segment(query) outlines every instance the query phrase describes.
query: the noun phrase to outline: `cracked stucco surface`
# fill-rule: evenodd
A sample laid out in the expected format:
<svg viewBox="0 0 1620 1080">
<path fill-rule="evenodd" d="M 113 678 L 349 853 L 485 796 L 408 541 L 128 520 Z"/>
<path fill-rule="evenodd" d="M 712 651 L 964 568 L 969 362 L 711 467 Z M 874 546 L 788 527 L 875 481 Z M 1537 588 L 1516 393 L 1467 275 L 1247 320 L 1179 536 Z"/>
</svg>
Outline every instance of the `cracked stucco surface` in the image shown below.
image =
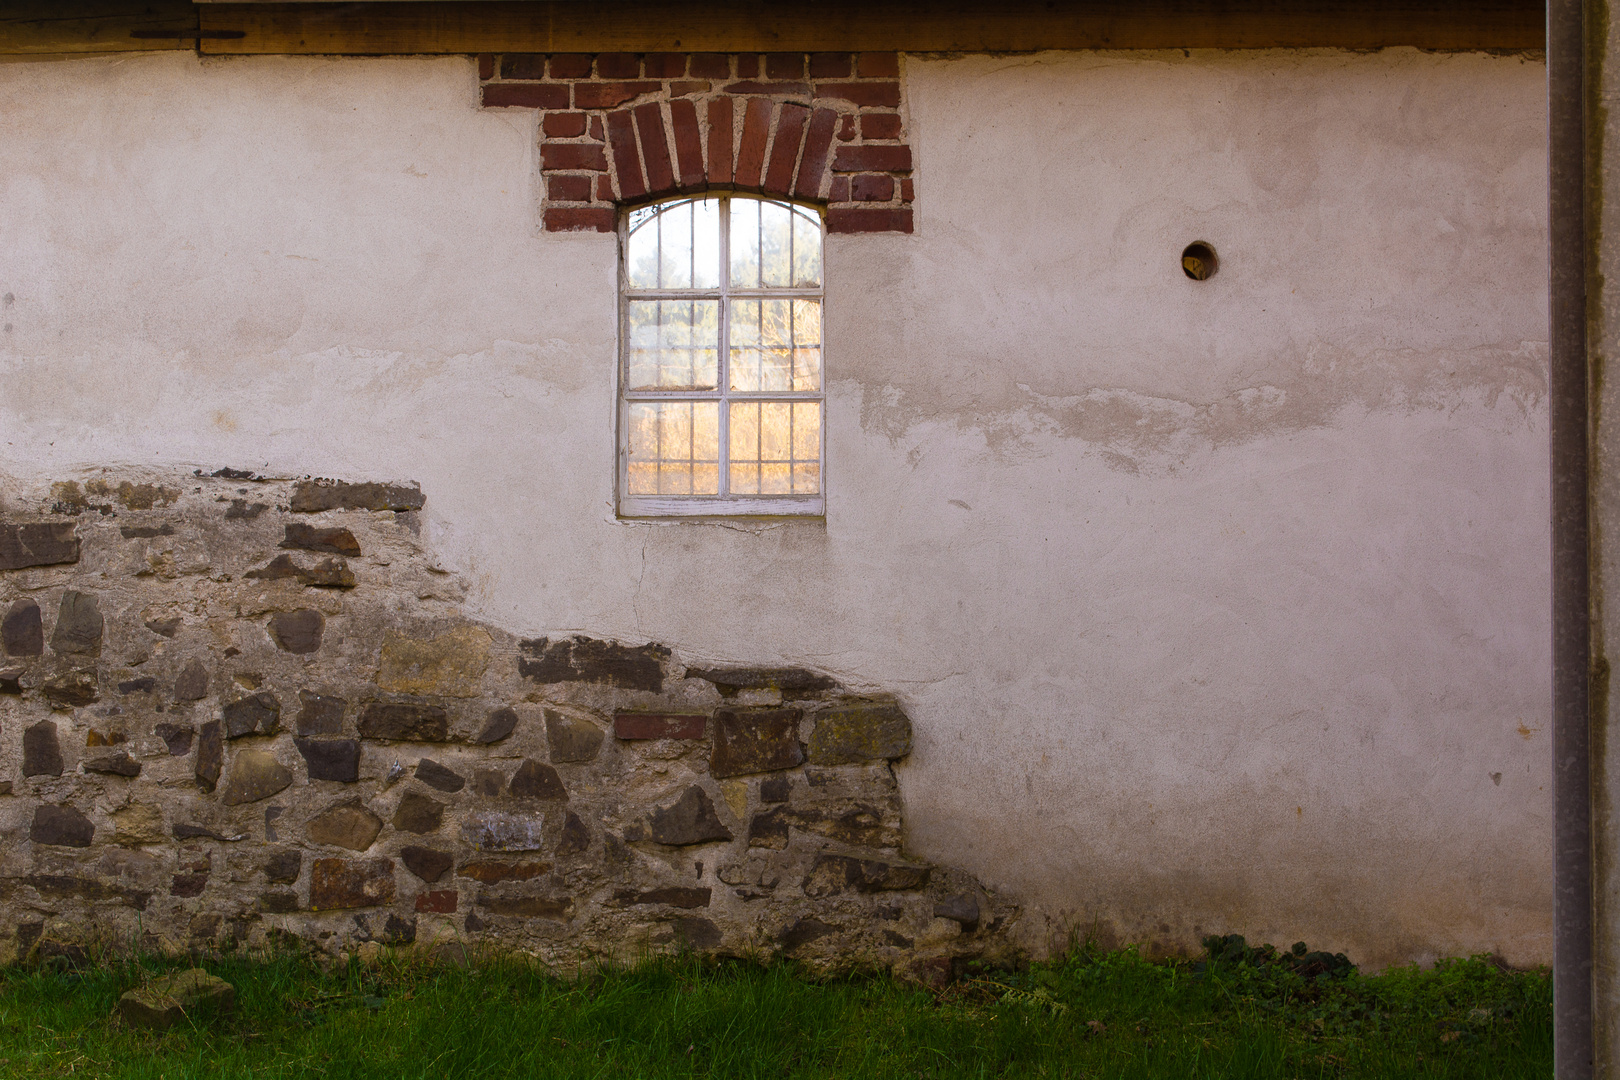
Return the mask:
<svg viewBox="0 0 1620 1080">
<path fill-rule="evenodd" d="M 1056 938 L 1073 926 L 1176 946 L 1217 930 L 1344 951 L 1367 964 L 1493 949 L 1520 964 L 1548 959 L 1544 68 L 1520 57 L 1377 54 L 1148 54 L 906 60 L 910 137 L 918 158 L 916 236 L 835 237 L 828 243 L 828 511 L 825 523 L 736 528 L 627 526 L 612 519 L 615 240 L 537 231 L 533 114 L 477 110 L 470 61 L 150 57 L 0 66 L 0 263 L 2 469 L 23 477 L 122 461 L 419 480 L 428 495 L 423 534 L 470 583 L 480 616 L 511 629 L 665 641 L 695 659 L 807 665 L 901 692 L 917 741 L 900 778 L 915 850 L 954 861 L 1044 913 Z M 1222 271 L 1201 285 L 1178 274 L 1179 250 L 1195 238 L 1215 244 Z"/>
</svg>

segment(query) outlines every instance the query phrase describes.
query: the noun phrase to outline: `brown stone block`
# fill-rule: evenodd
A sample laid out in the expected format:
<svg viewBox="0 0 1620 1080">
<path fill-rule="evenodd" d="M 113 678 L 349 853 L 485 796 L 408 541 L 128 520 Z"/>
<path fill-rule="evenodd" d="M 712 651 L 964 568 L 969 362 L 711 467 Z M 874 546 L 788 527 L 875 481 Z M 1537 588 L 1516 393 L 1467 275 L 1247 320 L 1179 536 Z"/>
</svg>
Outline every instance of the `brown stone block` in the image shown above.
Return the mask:
<svg viewBox="0 0 1620 1080">
<path fill-rule="evenodd" d="M 470 741 L 475 744 L 486 745 L 501 741 L 511 735 L 517 724 L 519 717 L 515 710 L 509 707 L 504 707 L 491 711 L 483 728 Z"/>
<path fill-rule="evenodd" d="M 132 803 L 111 814 L 115 827 L 117 844 L 133 847 L 163 843 L 166 839 L 163 827 L 163 817 L 161 809 L 153 804 Z"/>
<path fill-rule="evenodd" d="M 164 741 L 170 756 L 185 756 L 190 750 L 195 733 L 193 726 L 165 722 L 155 725 L 154 734 Z"/>
<path fill-rule="evenodd" d="M 406 511 L 421 509 L 425 501 L 419 487 L 413 484 L 408 486 L 373 483 L 354 484 L 322 479 L 298 482 L 289 508 L 294 512 L 315 512 L 337 509 L 350 509 Z"/>
<path fill-rule="evenodd" d="M 12 603 L 0 624 L 0 646 L 6 655 L 16 657 L 43 655 L 44 642 L 41 616 L 38 604 L 32 599 L 20 599 Z"/>
<path fill-rule="evenodd" d="M 374 907 L 392 903 L 395 897 L 395 885 L 392 860 L 385 858 L 350 860 L 335 858 L 322 858 L 314 861 L 311 874 L 310 909 L 315 911 L 348 908 Z"/>
<path fill-rule="evenodd" d="M 424 847 L 411 845 L 400 849 L 400 856 L 407 869 L 426 883 L 437 882 L 453 864 L 453 858 L 450 853 Z"/>
<path fill-rule="evenodd" d="M 525 758 L 508 784 L 508 794 L 515 797 L 555 800 L 567 800 L 568 793 L 556 770 L 552 766 Z"/>
<path fill-rule="evenodd" d="M 49 720 L 43 720 L 23 730 L 23 750 L 22 775 L 26 777 L 37 776 L 62 776 L 64 766 L 55 723 Z"/>
<path fill-rule="evenodd" d="M 230 774 L 221 797 L 226 806 L 240 805 L 266 799 L 290 786 L 293 778 L 292 772 L 278 761 L 269 750 L 239 750 L 233 759 Z"/>
<path fill-rule="evenodd" d="M 452 770 L 430 759 L 423 758 L 418 761 L 414 771 L 415 778 L 433 789 L 453 794 L 463 789 L 466 784 L 465 778 Z"/>
<path fill-rule="evenodd" d="M 778 940 L 784 949 L 792 950 L 837 932 L 837 928 L 827 923 L 812 917 L 798 918 L 786 927 L 778 936 Z"/>
<path fill-rule="evenodd" d="M 697 740 L 703 737 L 708 717 L 700 713 L 680 714 L 658 713 L 618 712 L 614 718 L 614 735 L 621 740 L 658 740 L 662 739 Z"/>
<path fill-rule="evenodd" d="M 213 792 L 222 772 L 223 760 L 223 724 L 219 721 L 210 721 L 200 727 L 194 770 L 194 774 L 204 792 Z"/>
<path fill-rule="evenodd" d="M 343 527 L 322 528 L 303 523 L 289 523 L 284 528 L 284 538 L 279 547 L 286 549 L 305 550 L 358 558 L 362 553 L 360 546 L 350 529 Z"/>
<path fill-rule="evenodd" d="M 417 792 L 409 791 L 402 796 L 391 821 L 392 826 L 397 830 L 420 834 L 436 831 L 442 825 L 445 805 Z"/>
<path fill-rule="evenodd" d="M 831 710 L 818 716 L 809 741 L 809 759 L 812 764 L 829 766 L 903 758 L 911 751 L 911 726 L 908 718 L 896 703 L 870 703 Z"/>
<path fill-rule="evenodd" d="M 661 645 L 626 646 L 613 642 L 576 636 L 571 638 L 553 641 L 547 638 L 521 641 L 518 665 L 519 674 L 538 683 L 582 682 L 602 684 L 624 689 L 657 692 L 662 689 L 664 664 L 671 652 Z"/>
<path fill-rule="evenodd" d="M 547 708 L 544 713 L 549 754 L 552 762 L 587 762 L 595 759 L 604 739 L 604 732 L 590 721 L 569 716 Z"/>
<path fill-rule="evenodd" d="M 773 689 L 781 692 L 785 697 L 809 696 L 841 688 L 837 681 L 823 674 L 799 667 L 732 667 L 714 668 L 688 667 L 684 677 L 704 680 L 714 684 L 723 696 L 732 696 L 743 689 Z"/>
<path fill-rule="evenodd" d="M 39 844 L 80 848 L 90 847 L 94 834 L 94 826 L 88 818 L 71 806 L 42 804 L 36 808 L 30 830 L 30 840 Z"/>
<path fill-rule="evenodd" d="M 285 914 L 299 911 L 299 902 L 296 893 L 282 890 L 274 890 L 262 894 L 258 899 L 258 909 L 268 913 L 278 913 Z"/>
<path fill-rule="evenodd" d="M 590 842 L 590 832 L 581 819 L 573 811 L 566 814 L 561 837 L 555 852 L 559 858 L 583 853 L 588 849 Z"/>
<path fill-rule="evenodd" d="M 75 536 L 73 523 L 37 523 L 33 524 L 0 524 L 0 571 L 78 562 L 80 555 L 80 542 Z"/>
<path fill-rule="evenodd" d="M 847 892 L 870 893 L 881 891 L 902 891 L 919 889 L 926 885 L 931 871 L 929 864 L 902 863 L 885 860 L 868 860 L 842 855 L 824 854 L 818 857 L 805 879 L 803 889 L 807 896 L 818 898 Z"/>
<path fill-rule="evenodd" d="M 551 864 L 544 862 L 522 862 L 516 863 L 485 859 L 467 861 L 456 871 L 457 877 L 467 877 L 488 885 L 511 880 L 529 880 L 551 871 Z"/>
<path fill-rule="evenodd" d="M 48 678 L 41 683 L 40 690 L 48 702 L 58 706 L 79 707 L 93 703 L 98 699 L 99 684 L 96 672 L 92 670 L 76 670 L 62 673 Z"/>
<path fill-rule="evenodd" d="M 202 894 L 207 884 L 210 874 L 205 873 L 177 874 L 172 877 L 169 896 L 181 898 L 193 898 Z"/>
<path fill-rule="evenodd" d="M 784 709 L 718 710 L 714 713 L 713 745 L 710 758 L 710 773 L 717 778 L 790 768 L 803 763 L 804 755 L 798 737 L 798 726 L 803 714 L 797 707 Z"/>
<path fill-rule="evenodd" d="M 280 701 L 273 695 L 265 690 L 255 694 L 236 699 L 225 704 L 222 709 L 226 739 L 233 739 L 255 734 L 272 735 L 279 731 Z"/>
<path fill-rule="evenodd" d="M 700 950 L 717 948 L 721 944 L 722 934 L 718 927 L 710 920 L 699 916 L 685 916 L 672 919 L 670 925 L 676 939 L 691 948 Z"/>
<path fill-rule="evenodd" d="M 209 681 L 207 668 L 201 660 L 193 658 L 184 666 L 175 681 L 173 692 L 176 702 L 198 701 L 207 695 Z"/>
<path fill-rule="evenodd" d="M 295 738 L 294 745 L 305 759 L 309 780 L 328 780 L 349 783 L 357 782 L 361 747 L 360 740 Z"/>
<path fill-rule="evenodd" d="M 464 624 L 430 639 L 417 639 L 392 630 L 385 634 L 375 681 L 379 687 L 390 692 L 413 695 L 439 695 L 455 697 L 472 697 L 480 694 L 482 678 L 488 665 L 492 640 L 488 631 Z"/>
<path fill-rule="evenodd" d="M 90 772 L 128 777 L 135 777 L 140 774 L 142 766 L 129 755 L 127 751 L 119 750 L 114 752 L 87 757 L 82 763 L 83 770 Z"/>
<path fill-rule="evenodd" d="M 51 648 L 55 653 L 99 656 L 104 632 L 104 621 L 96 596 L 67 589 L 61 598 L 56 624 L 51 639 Z"/>
<path fill-rule="evenodd" d="M 380 818 L 354 799 L 330 808 L 309 821 L 306 827 L 306 838 L 312 843 L 349 848 L 356 851 L 364 851 L 374 842 L 383 824 Z"/>
<path fill-rule="evenodd" d="M 296 655 L 307 655 L 318 650 L 322 641 L 325 619 L 319 611 L 312 609 L 300 609 L 295 611 L 275 613 L 268 622 L 269 635 L 278 648 Z"/>
<path fill-rule="evenodd" d="M 365 737 L 386 740 L 416 742 L 446 742 L 449 738 L 447 715 L 442 707 L 402 703 L 379 703 L 366 704 L 361 713 L 357 725 L 360 734 Z"/>
<path fill-rule="evenodd" d="M 555 921 L 568 921 L 572 915 L 573 903 L 570 897 L 555 898 L 540 896 L 502 896 L 492 897 L 480 893 L 476 904 L 492 915 L 544 919 Z"/>
<path fill-rule="evenodd" d="M 296 850 L 285 850 L 272 853 L 263 866 L 263 871 L 269 883 L 290 884 L 296 881 L 301 874 L 302 862 L 302 853 Z"/>
<path fill-rule="evenodd" d="M 711 890 L 707 888 L 683 887 L 665 887 L 646 891 L 621 891 L 614 894 L 614 903 L 623 906 L 662 905 L 688 909 L 708 907 L 711 899 Z"/>
<path fill-rule="evenodd" d="M 322 735 L 335 735 L 341 733 L 343 716 L 347 703 L 343 698 L 318 694 L 302 689 L 299 693 L 301 708 L 296 720 L 296 731 L 299 736 Z"/>
<path fill-rule="evenodd" d="M 458 896 L 456 890 L 436 890 L 420 893 L 414 901 L 414 911 L 425 913 L 439 913 L 448 914 L 457 912 Z"/>
<path fill-rule="evenodd" d="M 710 796 L 699 785 L 691 785 L 685 789 L 679 799 L 669 806 L 654 810 L 650 818 L 650 836 L 656 843 L 678 846 L 733 839 L 733 835 L 719 819 Z"/>
</svg>

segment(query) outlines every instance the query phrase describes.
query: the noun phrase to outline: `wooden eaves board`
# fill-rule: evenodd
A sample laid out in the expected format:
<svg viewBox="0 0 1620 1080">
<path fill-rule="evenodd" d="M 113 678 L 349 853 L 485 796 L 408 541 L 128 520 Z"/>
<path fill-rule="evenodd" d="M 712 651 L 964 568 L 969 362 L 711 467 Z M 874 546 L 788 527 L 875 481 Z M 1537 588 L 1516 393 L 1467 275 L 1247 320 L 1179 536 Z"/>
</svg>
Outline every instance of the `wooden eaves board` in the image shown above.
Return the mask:
<svg viewBox="0 0 1620 1080">
<path fill-rule="evenodd" d="M 1084 49 L 1320 47 L 1366 49 L 1405 45 L 1438 50 L 1535 51 L 1544 47 L 1543 4 L 1526 0 L 902 0 L 711 0 L 689 3 L 649 0 L 412 0 L 408 2 L 290 3 L 191 3 L 181 0 L 0 0 L 0 53 L 61 53 L 192 47 L 206 54 L 396 54 L 505 52 L 786 51 L 899 50 L 917 52 L 982 52 Z"/>
</svg>

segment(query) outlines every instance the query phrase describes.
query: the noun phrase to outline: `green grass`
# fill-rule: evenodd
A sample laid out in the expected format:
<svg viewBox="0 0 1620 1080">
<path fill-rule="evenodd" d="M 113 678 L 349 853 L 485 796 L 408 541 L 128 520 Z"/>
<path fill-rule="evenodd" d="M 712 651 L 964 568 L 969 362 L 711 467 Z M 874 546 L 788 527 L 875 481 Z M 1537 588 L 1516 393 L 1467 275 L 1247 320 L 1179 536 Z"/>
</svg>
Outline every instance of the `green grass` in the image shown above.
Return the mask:
<svg viewBox="0 0 1620 1080">
<path fill-rule="evenodd" d="M 1330 958 L 1248 949 L 1237 939 L 1210 939 L 1215 955 L 1198 960 L 1149 961 L 1132 948 L 1107 953 L 1087 949 L 1023 971 L 974 973 L 941 994 L 879 976 L 816 980 L 790 965 L 667 959 L 565 982 L 513 961 L 459 967 L 404 960 L 323 969 L 297 956 L 208 960 L 201 965 L 238 987 L 238 1010 L 229 1017 L 195 1016 L 191 1025 L 159 1035 L 127 1028 L 110 1017 L 119 994 L 144 978 L 185 965 L 177 962 L 111 961 L 83 970 L 46 966 L 0 970 L 0 1075 L 156 1077 L 706 1077 L 747 1078 L 1017 1077 L 1090 1078 L 1551 1077 L 1551 989 L 1547 972 L 1511 972 L 1478 957 L 1364 976 Z"/>
</svg>

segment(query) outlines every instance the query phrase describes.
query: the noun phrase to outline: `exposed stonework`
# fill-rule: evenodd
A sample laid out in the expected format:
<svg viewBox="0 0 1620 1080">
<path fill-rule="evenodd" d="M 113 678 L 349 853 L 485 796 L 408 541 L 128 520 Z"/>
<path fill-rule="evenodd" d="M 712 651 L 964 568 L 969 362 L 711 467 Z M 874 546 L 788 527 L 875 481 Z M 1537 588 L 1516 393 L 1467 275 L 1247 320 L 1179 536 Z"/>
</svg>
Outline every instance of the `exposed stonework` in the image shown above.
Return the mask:
<svg viewBox="0 0 1620 1080">
<path fill-rule="evenodd" d="M 686 668 L 668 647 L 567 635 L 522 639 L 464 616 L 459 581 L 430 566 L 409 515 L 424 504 L 415 487 L 200 477 L 100 480 L 7 497 L 10 535 L 46 536 L 78 561 L 26 566 L 0 575 L 6 664 L 0 735 L 14 770 L 0 781 L 0 933 L 15 955 L 46 942 L 188 949 L 224 941 L 300 940 L 322 950 L 458 940 L 529 952 L 556 966 L 662 948 L 797 956 L 825 969 L 863 962 L 931 978 L 957 958 L 1004 953 L 1014 908 L 961 873 L 906 857 L 901 802 L 890 764 L 910 751 L 910 724 L 896 701 L 848 694 L 828 676 L 798 669 Z M 288 550 L 345 561 L 321 574 Z"/>
</svg>

